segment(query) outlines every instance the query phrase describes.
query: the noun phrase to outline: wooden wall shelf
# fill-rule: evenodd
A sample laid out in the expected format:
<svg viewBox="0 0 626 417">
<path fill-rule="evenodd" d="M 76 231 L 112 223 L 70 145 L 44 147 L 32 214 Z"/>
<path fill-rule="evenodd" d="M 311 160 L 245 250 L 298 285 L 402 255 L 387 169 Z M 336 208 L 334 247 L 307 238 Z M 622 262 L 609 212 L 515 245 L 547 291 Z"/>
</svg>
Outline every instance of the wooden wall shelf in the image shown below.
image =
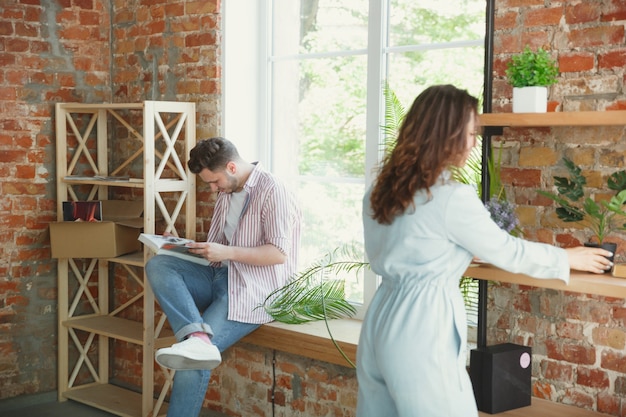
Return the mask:
<svg viewBox="0 0 626 417">
<path fill-rule="evenodd" d="M 504 127 L 541 127 L 564 126 L 597 126 L 620 125 L 626 125 L 626 110 L 617 110 L 615 111 L 600 111 L 564 112 L 532 113 L 488 113 L 480 115 L 480 121 L 482 126 Z"/>
<path fill-rule="evenodd" d="M 619 298 L 626 298 L 626 279 L 618 278 L 614 277 L 609 274 L 595 274 L 572 271 L 570 275 L 570 282 L 567 286 L 563 281 L 556 279 L 538 279 L 522 274 L 517 274 L 508 272 L 489 264 L 482 264 L 478 266 L 470 266 L 466 271 L 464 275 L 474 278 L 522 285 L 588 294 Z"/>
</svg>

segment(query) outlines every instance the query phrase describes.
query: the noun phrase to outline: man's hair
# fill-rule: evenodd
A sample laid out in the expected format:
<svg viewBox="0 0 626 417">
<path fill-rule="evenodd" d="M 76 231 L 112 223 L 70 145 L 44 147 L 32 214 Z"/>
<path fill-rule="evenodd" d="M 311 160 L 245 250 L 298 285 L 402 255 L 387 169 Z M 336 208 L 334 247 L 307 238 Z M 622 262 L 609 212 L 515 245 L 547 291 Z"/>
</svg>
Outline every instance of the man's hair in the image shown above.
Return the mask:
<svg viewBox="0 0 626 417">
<path fill-rule="evenodd" d="M 213 172 L 220 172 L 224 170 L 229 162 L 234 161 L 238 161 L 240 157 L 236 147 L 229 141 L 222 137 L 212 137 L 214 138 L 204 139 L 198 142 L 194 148 L 190 152 L 190 158 L 188 162 L 188 167 L 192 173 L 197 174 L 201 172 L 205 168 Z"/>
</svg>

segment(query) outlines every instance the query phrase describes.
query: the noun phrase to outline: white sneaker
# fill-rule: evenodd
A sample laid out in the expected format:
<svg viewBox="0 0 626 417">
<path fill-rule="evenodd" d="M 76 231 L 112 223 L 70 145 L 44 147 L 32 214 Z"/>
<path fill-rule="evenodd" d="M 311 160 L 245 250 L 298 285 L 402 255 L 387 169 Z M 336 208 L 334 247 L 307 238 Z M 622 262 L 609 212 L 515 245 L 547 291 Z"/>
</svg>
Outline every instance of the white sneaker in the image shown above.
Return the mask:
<svg viewBox="0 0 626 417">
<path fill-rule="evenodd" d="M 193 336 L 181 342 L 174 344 L 170 347 L 160 349 L 156 352 L 155 359 L 161 366 L 175 370 L 211 370 L 218 366 L 221 362 L 221 355 L 218 349 L 215 345 L 207 343 L 199 338 Z"/>
</svg>

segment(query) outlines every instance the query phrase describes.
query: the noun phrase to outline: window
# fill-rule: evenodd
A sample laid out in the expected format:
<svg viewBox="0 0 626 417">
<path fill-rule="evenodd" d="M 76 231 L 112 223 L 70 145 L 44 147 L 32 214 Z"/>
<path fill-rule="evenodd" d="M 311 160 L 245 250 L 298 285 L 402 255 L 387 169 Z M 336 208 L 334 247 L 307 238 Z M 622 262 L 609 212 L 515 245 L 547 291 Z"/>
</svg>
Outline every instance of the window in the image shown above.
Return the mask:
<svg viewBox="0 0 626 417">
<path fill-rule="evenodd" d="M 304 220 L 301 262 L 302 268 L 344 243 L 362 247 L 361 205 L 366 187 L 370 184 L 383 151 L 384 98 L 383 87 L 386 83 L 407 109 L 423 89 L 431 84 L 452 83 L 477 96 L 482 94 L 486 2 L 475 0 L 451 0 L 444 2 L 421 0 L 266 0 L 262 1 L 230 0 L 224 3 L 224 134 L 238 145 L 244 158 L 261 161 L 265 166 L 288 182 L 297 192 L 304 210 Z M 346 291 L 349 299 L 359 305 L 367 305 L 377 286 L 375 276 L 358 277 L 348 276 Z"/>
</svg>

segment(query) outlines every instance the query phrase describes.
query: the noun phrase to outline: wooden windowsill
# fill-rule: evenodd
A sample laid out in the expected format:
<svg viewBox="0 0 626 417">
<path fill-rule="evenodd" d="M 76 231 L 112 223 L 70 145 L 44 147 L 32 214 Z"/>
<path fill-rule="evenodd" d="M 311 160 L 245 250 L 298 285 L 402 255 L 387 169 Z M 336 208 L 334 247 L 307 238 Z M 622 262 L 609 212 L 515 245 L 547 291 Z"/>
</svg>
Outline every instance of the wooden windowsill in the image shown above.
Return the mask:
<svg viewBox="0 0 626 417">
<path fill-rule="evenodd" d="M 242 339 L 242 342 L 249 343 L 326 362 L 349 367 L 351 366 L 334 345 L 330 337 L 324 321 L 317 321 L 309 323 L 293 325 L 276 322 L 266 324 Z M 354 319 L 329 320 L 329 326 L 333 337 L 349 359 L 356 364 L 356 352 L 362 321 Z"/>
</svg>

